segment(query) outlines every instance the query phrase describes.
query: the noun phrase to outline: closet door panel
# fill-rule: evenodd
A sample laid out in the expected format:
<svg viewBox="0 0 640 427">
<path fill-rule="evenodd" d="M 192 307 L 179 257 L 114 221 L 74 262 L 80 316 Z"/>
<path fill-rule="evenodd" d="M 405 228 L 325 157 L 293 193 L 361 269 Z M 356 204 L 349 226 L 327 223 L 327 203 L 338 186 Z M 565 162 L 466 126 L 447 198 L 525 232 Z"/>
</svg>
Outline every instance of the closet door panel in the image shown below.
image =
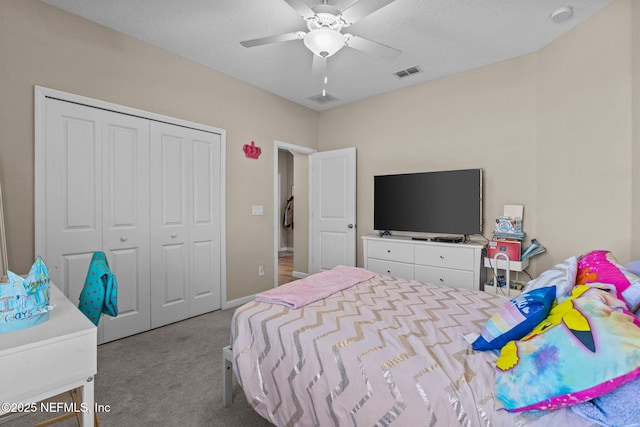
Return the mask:
<svg viewBox="0 0 640 427">
<path fill-rule="evenodd" d="M 221 284 L 220 269 L 220 206 L 216 201 L 220 200 L 221 190 L 220 164 L 221 146 L 220 135 L 190 130 L 191 146 L 193 157 L 192 180 L 193 184 L 191 209 L 192 213 L 190 227 L 191 279 L 190 288 L 190 315 L 197 315 L 221 308 L 220 290 Z"/>
<path fill-rule="evenodd" d="M 187 318 L 189 314 L 188 298 L 189 294 L 189 238 L 188 203 L 190 199 L 189 170 L 192 164 L 191 152 L 188 148 L 189 141 L 183 134 L 183 128 L 153 121 L 150 127 L 150 172 L 151 184 L 150 188 L 151 204 L 150 220 L 151 244 L 151 280 L 153 284 L 151 295 L 151 319 L 153 328 Z"/>
<path fill-rule="evenodd" d="M 118 282 L 118 317 L 102 316 L 98 330 L 99 343 L 109 341 L 220 308 L 222 269 L 222 204 L 223 134 L 202 131 L 138 116 L 125 107 L 52 91 L 40 89 L 36 94 L 36 117 L 43 117 L 36 124 L 36 165 L 39 169 L 36 174 L 36 246 L 50 270 L 52 280 L 73 301 L 77 302 L 94 252 L 104 251 Z"/>
<path fill-rule="evenodd" d="M 143 119 L 109 112 L 103 147 L 103 189 L 104 193 L 103 234 L 103 247 L 118 282 L 118 296 L 119 314 L 115 319 L 104 315 L 101 321 L 104 332 L 104 340 L 108 341 L 148 330 L 151 326 L 150 317 L 150 285 L 149 204 L 149 121 Z"/>
<path fill-rule="evenodd" d="M 92 253 L 102 249 L 102 161 L 103 115 L 101 111 L 47 98 L 46 105 L 45 132 L 46 137 L 45 148 L 46 163 L 45 178 L 46 182 L 45 195 L 45 248 L 42 256 L 50 271 L 50 279 L 76 304 L 83 286 Z"/>
</svg>

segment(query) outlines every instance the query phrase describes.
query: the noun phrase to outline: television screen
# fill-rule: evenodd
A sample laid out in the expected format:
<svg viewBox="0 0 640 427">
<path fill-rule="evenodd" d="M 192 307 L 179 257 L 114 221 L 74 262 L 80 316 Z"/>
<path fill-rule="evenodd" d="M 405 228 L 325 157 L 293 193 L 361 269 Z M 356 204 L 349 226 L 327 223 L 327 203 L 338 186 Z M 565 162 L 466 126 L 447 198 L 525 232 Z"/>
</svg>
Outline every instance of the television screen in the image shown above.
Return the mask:
<svg viewBox="0 0 640 427">
<path fill-rule="evenodd" d="M 400 231 L 457 234 L 466 235 L 482 233 L 482 169 L 460 170 L 374 176 L 374 229 L 380 231 Z"/>
</svg>

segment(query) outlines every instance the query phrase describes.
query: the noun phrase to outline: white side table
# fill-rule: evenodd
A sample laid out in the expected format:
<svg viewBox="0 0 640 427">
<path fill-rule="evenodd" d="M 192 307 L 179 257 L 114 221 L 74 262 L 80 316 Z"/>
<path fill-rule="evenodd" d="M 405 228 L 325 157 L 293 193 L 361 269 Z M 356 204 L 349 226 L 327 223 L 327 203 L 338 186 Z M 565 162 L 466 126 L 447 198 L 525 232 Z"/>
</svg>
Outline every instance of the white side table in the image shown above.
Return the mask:
<svg viewBox="0 0 640 427">
<path fill-rule="evenodd" d="M 516 272 L 516 282 L 518 278 L 517 274 L 527 268 L 529 264 L 529 260 L 527 259 L 520 261 L 512 261 L 505 253 L 498 253 L 492 258 L 484 257 L 484 267 L 492 269 L 494 273 L 493 285 L 488 288 L 485 285 L 484 289 L 486 292 L 499 293 L 512 297 L 519 295 L 522 291 L 510 288 L 510 272 L 512 271 Z M 506 278 L 506 287 L 499 287 L 497 281 L 497 270 L 504 270 Z"/>
<path fill-rule="evenodd" d="M 33 404 L 45 399 L 78 387 L 82 387 L 82 421 L 84 426 L 94 426 L 94 377 L 97 372 L 97 329 L 64 295 L 55 285 L 50 284 L 50 302 L 53 308 L 49 313 L 49 320 L 39 325 L 26 329 L 0 334 L 0 377 L 6 386 L 0 387 L 0 402 L 19 405 Z M 0 415 L 10 412 L 4 408 L 0 408 Z"/>
</svg>

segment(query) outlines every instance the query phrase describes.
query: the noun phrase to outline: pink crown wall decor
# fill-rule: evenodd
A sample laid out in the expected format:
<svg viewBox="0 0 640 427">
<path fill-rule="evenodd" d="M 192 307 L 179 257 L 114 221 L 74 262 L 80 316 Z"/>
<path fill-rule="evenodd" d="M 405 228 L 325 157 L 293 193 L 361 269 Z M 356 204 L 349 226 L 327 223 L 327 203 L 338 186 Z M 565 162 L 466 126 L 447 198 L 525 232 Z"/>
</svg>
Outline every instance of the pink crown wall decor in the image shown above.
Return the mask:
<svg viewBox="0 0 640 427">
<path fill-rule="evenodd" d="M 249 158 L 258 159 L 261 153 L 261 148 L 255 145 L 254 141 L 252 141 L 250 145 L 246 143 L 243 147 L 243 151 L 244 151 L 246 157 Z"/>
</svg>

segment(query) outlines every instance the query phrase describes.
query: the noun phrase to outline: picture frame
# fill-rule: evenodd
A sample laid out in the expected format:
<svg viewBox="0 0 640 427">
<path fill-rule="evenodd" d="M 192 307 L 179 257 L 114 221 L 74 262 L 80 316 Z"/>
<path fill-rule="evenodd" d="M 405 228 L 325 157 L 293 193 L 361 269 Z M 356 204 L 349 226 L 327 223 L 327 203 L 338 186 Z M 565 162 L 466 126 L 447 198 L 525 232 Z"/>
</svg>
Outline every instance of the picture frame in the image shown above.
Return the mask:
<svg viewBox="0 0 640 427">
<path fill-rule="evenodd" d="M 0 283 L 4 283 L 8 282 L 8 278 L 7 274 L 8 264 L 6 244 L 6 237 L 4 221 L 3 208 L 2 195 L 1 182 L 0 185 Z"/>
</svg>

